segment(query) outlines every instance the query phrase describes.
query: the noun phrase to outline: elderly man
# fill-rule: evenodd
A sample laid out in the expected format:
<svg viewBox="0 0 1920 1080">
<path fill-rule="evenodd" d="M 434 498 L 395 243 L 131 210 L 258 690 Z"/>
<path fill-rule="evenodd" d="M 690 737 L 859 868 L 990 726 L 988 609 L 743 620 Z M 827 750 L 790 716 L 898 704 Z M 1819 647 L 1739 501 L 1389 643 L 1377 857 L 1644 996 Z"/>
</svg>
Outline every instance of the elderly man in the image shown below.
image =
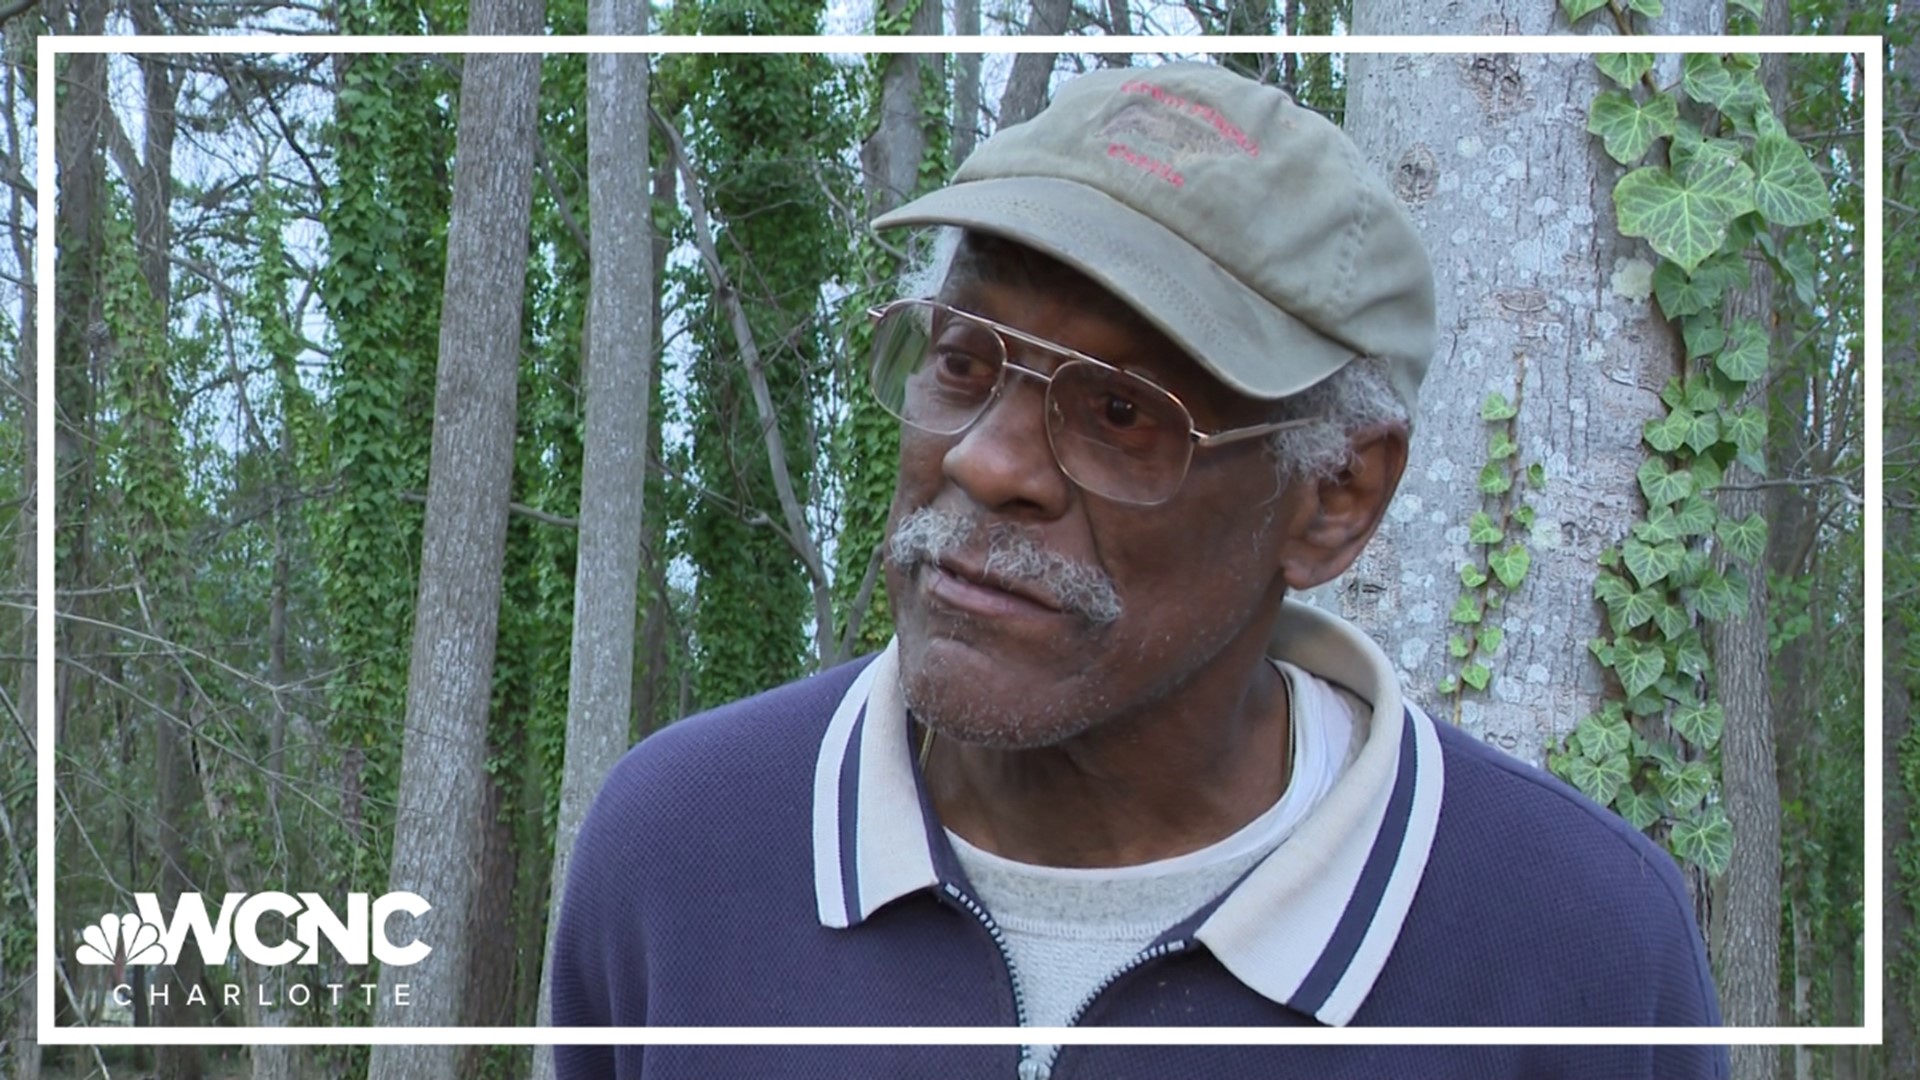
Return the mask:
<svg viewBox="0 0 1920 1080">
<path fill-rule="evenodd" d="M 1286 597 L 1340 575 L 1373 535 L 1407 463 L 1409 422 L 1434 335 L 1432 270 L 1412 225 L 1342 133 L 1280 92 L 1207 65 L 1172 65 L 1078 78 L 1040 116 L 987 141 L 946 188 L 880 218 L 877 227 L 941 226 L 928 286 L 873 311 L 872 393 L 903 425 L 886 576 L 898 637 L 882 654 L 683 722 L 645 741 L 616 768 L 579 838 L 553 957 L 553 1022 L 564 1025 L 982 1025 L 1043 1028 L 1168 1025 L 1714 1025 L 1719 1019 L 1701 942 L 1674 862 L 1622 821 L 1551 778 L 1428 718 L 1405 696 L 1380 648 L 1346 623 Z M 1169 1047 L 1060 1045 L 1039 1032 L 1022 1046 L 562 1049 L 565 1077 L 1462 1077 L 1693 1077 L 1725 1074 L 1724 1052 L 1704 1047 Z"/>
</svg>

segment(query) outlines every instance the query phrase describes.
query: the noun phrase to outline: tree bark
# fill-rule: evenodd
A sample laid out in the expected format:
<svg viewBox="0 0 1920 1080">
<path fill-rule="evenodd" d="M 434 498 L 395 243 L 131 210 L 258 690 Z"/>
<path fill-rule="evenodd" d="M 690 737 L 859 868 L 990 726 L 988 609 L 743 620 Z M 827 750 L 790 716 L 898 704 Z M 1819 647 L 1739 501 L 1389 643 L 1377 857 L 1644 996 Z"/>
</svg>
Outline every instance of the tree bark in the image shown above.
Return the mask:
<svg viewBox="0 0 1920 1080">
<path fill-rule="evenodd" d="M 415 935 L 433 951 L 413 967 L 382 966 L 374 1017 L 381 1026 L 448 1026 L 460 1024 L 473 948 L 485 946 L 468 932 L 480 842 L 490 694 L 499 612 L 513 453 L 518 364 L 535 154 L 540 58 L 533 55 L 473 54 L 465 62 L 460 96 L 454 190 L 439 348 L 432 449 L 389 888 L 418 893 L 433 909 L 396 933 L 397 941 Z M 459 1047 L 384 1044 L 372 1049 L 369 1080 L 455 1080 Z M 470 31 L 477 34 L 533 34 L 544 23 L 544 3 L 480 0 L 471 7 Z M 408 1005 L 396 1004 L 396 987 L 406 985 Z"/>
<path fill-rule="evenodd" d="M 1732 1026 L 1767 1026 L 1778 1023 L 1781 896 L 1780 799 L 1771 708 L 1767 570 L 1763 563 L 1743 569 L 1750 586 L 1745 614 L 1707 623 L 1705 637 L 1714 662 L 1714 688 L 1725 710 L 1721 771 L 1724 806 L 1735 835 L 1730 862 L 1718 886 L 1722 892 L 1713 934 L 1723 1018 Z M 1750 285 L 1729 294 L 1726 314 L 1773 326 L 1774 274 L 1765 260 L 1750 260 Z M 1771 1045 L 1733 1045 L 1730 1050 L 1733 1080 L 1773 1080 L 1779 1066 L 1779 1047 Z M 1738 520 L 1767 510 L 1766 491 L 1724 490 L 1715 495 L 1722 517 Z M 1785 56 L 1772 54 L 1761 57 L 1760 77 L 1777 112 L 1785 98 Z M 1784 33 L 1789 23 L 1786 0 L 1767 0 L 1761 21 L 1763 33 Z M 1730 485 L 1749 484 L 1760 477 L 1737 462 L 1725 474 Z M 1739 408 L 1765 402 L 1765 379 L 1752 386 Z M 1777 329 L 1772 336 L 1775 349 L 1786 345 Z M 1723 554 L 1716 561 L 1724 565 L 1731 561 Z"/>
<path fill-rule="evenodd" d="M 982 55 L 978 53 L 956 54 L 953 86 L 951 160 L 956 167 L 970 156 L 981 134 L 981 79 Z M 954 35 L 959 36 L 978 36 L 981 28 L 980 0 L 956 0 L 954 7 Z"/>
<path fill-rule="evenodd" d="M 1420 396 L 1409 469 L 1386 520 L 1352 572 L 1313 596 L 1359 623 L 1385 648 L 1412 695 L 1441 719 L 1532 763 L 1608 696 L 1607 676 L 1582 645 L 1605 627 L 1591 590 L 1597 558 L 1642 512 L 1636 472 L 1644 459 L 1641 424 L 1663 412 L 1658 392 L 1683 359 L 1678 337 L 1634 278 L 1652 269 L 1638 244 L 1617 234 L 1609 191 L 1623 172 L 1584 129 L 1584 118 L 1601 78 L 1586 55 L 1350 56 L 1346 129 L 1409 210 L 1434 260 L 1440 339 Z M 1479 407 L 1491 390 L 1519 403 L 1514 433 L 1522 461 L 1544 466 L 1546 489 L 1529 496 L 1538 516 L 1528 537 L 1532 569 L 1497 617 L 1506 632 L 1487 691 L 1447 700 L 1435 689 L 1448 670 L 1449 613 L 1460 589 L 1459 568 L 1473 557 L 1466 524 L 1483 503 L 1475 479 L 1484 463 L 1488 432 Z M 1542 34 L 1564 25 L 1555 5 L 1512 11 L 1488 0 L 1454 4 L 1455 26 L 1480 32 Z M 1356 34 L 1418 33 L 1427 17 L 1421 10 L 1377 0 L 1355 0 L 1352 27 Z M 1686 32 L 1712 26 L 1705 0 L 1669 4 L 1659 32 Z"/>
<path fill-rule="evenodd" d="M 1007 128 L 1030 119 L 1041 111 L 1047 103 L 1050 82 L 1057 54 L 1053 53 L 1023 52 L 1015 56 L 1008 82 L 1002 94 L 996 119 L 996 130 Z M 1072 0 L 1032 0 L 1030 14 L 1025 33 L 1038 36 L 1058 35 L 1064 32 L 1072 10 Z"/>
<path fill-rule="evenodd" d="M 927 138 L 919 100 L 923 69 L 937 77 L 941 71 L 941 58 L 933 55 L 896 54 L 889 58 L 881 79 L 878 127 L 860 149 L 865 186 L 872 197 L 872 212 L 877 215 L 903 203 L 917 186 L 919 165 L 925 153 Z M 895 18 L 911 7 L 913 13 L 907 32 L 914 35 L 939 35 L 942 27 L 942 5 L 920 0 L 884 0 L 884 11 Z"/>
<path fill-rule="evenodd" d="M 592 234 L 589 350 L 583 472 L 565 761 L 555 842 L 547 939 L 548 952 L 565 894 L 572 846 L 594 796 L 629 743 L 638 579 L 645 526 L 644 510 L 652 359 L 654 277 L 649 180 L 648 73 L 645 55 L 590 55 L 588 62 L 588 185 Z M 647 9 L 637 0 L 593 0 L 588 13 L 590 33 L 646 33 Z M 550 1046 L 535 1051 L 534 1077 L 547 1080 L 555 1074 Z M 550 1022 L 549 980 L 544 968 L 537 1016 L 543 1026 Z"/>
</svg>

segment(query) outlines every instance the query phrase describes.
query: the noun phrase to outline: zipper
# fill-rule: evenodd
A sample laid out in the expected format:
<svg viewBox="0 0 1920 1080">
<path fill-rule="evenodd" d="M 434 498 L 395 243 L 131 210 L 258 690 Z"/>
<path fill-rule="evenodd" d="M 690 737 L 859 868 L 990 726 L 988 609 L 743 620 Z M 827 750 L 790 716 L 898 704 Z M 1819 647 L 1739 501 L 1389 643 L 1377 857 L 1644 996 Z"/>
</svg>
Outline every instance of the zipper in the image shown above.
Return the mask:
<svg viewBox="0 0 1920 1080">
<path fill-rule="evenodd" d="M 1029 1027 L 1029 1017 L 1018 970 L 1003 932 L 984 906 L 953 884 L 942 882 L 942 889 L 951 900 L 972 915 L 986 931 L 999 952 L 1008 974 L 1017 1027 Z M 1076 1026 L 1098 997 L 1126 975 L 1153 961 L 1185 951 L 1194 943 L 1188 939 L 1178 939 L 1150 946 L 1104 977 L 1082 1000 L 1071 1013 L 1064 1026 Z M 1022 1044 L 1016 1070 L 1016 1080 L 1050 1080 L 1054 1067 L 1035 1058 L 1033 1044 Z M 1052 1064 L 1057 1064 L 1060 1054 L 1066 1047 L 1056 1047 Z"/>
<path fill-rule="evenodd" d="M 1096 1000 L 1116 983 L 1132 972 L 1159 959 L 1180 953 L 1191 947 L 1193 943 L 1190 939 L 1177 939 L 1150 946 L 1104 977 L 1082 1000 L 1070 1014 L 1065 1026 L 1076 1027 Z M 1032 1076 L 1022 1074 L 1019 1080 L 1050 1080 L 1052 1067 L 1043 1067 Z M 1061 1055 L 1069 1048 L 1062 1045 L 1056 1049 L 1052 1065 L 1057 1067 Z"/>
<path fill-rule="evenodd" d="M 1017 1027 L 1029 1027 L 1029 1017 L 1018 971 L 1003 932 L 987 910 L 970 896 L 951 883 L 942 882 L 943 891 L 956 903 L 972 915 L 984 928 L 998 950 L 1009 978 Z M 1024 1043 L 1020 1048 L 1020 1057 L 1016 1069 L 1017 1080 L 1048 1080 L 1050 1070 L 1033 1056 L 1033 1047 Z"/>
</svg>

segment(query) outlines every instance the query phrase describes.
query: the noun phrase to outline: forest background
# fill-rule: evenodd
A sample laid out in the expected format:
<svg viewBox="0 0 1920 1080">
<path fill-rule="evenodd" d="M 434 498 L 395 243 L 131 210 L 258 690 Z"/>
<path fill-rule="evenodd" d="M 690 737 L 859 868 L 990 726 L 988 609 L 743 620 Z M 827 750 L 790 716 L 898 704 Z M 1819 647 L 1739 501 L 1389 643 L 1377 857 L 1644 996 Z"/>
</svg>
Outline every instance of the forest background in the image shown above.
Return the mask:
<svg viewBox="0 0 1920 1080">
<path fill-rule="evenodd" d="M 876 648 L 889 632 L 875 558 L 892 474 L 892 426 L 863 395 L 861 311 L 891 296 L 905 253 L 863 222 L 943 178 L 984 134 L 1031 115 L 1075 71 L 1165 59 L 1146 51 L 970 56 L 673 55 L 640 60 L 360 54 L 63 56 L 56 146 L 35 144 L 34 41 L 41 33 L 586 33 L 1400 33 L 1431 32 L 1426 15 L 1383 2 L 821 4 L 800 0 L 585 4 L 375 0 L 334 5 L 14 0 L 3 5 L 7 244 L 0 254 L 0 336 L 12 357 L 1 408 L 0 538 L 10 572 L 0 604 L 1 1076 L 522 1076 L 548 1067 L 530 1048 L 40 1048 L 34 1039 L 34 866 L 55 860 L 56 1024 L 519 1024 L 538 1020 L 546 936 L 573 829 L 611 759 L 651 729 Z M 1853 1026 L 1863 1021 L 1863 830 L 1863 215 L 1883 214 L 1887 297 L 1907 296 L 1920 269 L 1909 17 L 1897 6 L 1572 0 L 1527 10 L 1459 0 L 1450 25 L 1479 33 L 1885 33 L 1885 200 L 1865 207 L 1861 60 L 1842 53 L 1702 57 L 1217 55 L 1341 121 L 1414 214 L 1440 271 L 1443 348 L 1423 393 L 1410 476 L 1386 528 L 1353 574 L 1312 597 L 1374 633 L 1433 713 L 1557 773 L 1651 832 L 1686 867 L 1731 1023 Z M 412 1009 L 376 1005 L 147 1008 L 147 985 L 285 984 L 284 971 L 128 965 L 136 1005 L 116 1008 L 104 969 L 76 963 L 82 928 L 134 896 L 275 889 L 422 893 L 448 923 L 419 969 Z M 1735 1048 L 1739 1077 L 1907 1077 L 1914 1066 L 1920 747 L 1909 720 L 1919 565 L 1902 539 L 1917 499 L 1913 312 L 1885 309 L 1885 791 L 1886 1047 Z M 34 503 L 35 288 L 56 293 L 54 490 Z M 56 519 L 57 671 L 51 689 L 33 684 L 34 514 Z M 53 852 L 34 848 L 34 723 L 40 693 L 53 696 L 57 799 Z M 59 174 L 57 218 L 36 236 L 34 163 L 51 151 Z M 56 281 L 34 281 L 34 243 L 58 241 Z"/>
</svg>

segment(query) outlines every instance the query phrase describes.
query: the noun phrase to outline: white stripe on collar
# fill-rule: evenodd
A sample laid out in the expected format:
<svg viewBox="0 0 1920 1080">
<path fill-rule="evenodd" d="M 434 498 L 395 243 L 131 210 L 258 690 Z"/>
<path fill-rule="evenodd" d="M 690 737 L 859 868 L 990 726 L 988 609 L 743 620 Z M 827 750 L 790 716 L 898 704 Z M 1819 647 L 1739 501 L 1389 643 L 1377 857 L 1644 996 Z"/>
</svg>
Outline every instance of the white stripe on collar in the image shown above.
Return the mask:
<svg viewBox="0 0 1920 1080">
<path fill-rule="evenodd" d="M 1383 968 L 1404 921 L 1431 849 L 1442 797 L 1443 775 L 1438 737 L 1429 718 L 1404 703 L 1391 665 L 1379 647 L 1347 622 L 1300 602 L 1285 603 L 1269 652 L 1356 694 L 1374 708 L 1356 715 L 1355 737 L 1366 742 L 1347 771 L 1297 831 L 1211 911 L 1193 934 L 1248 988 L 1333 1026 L 1350 1023 Z M 893 899 L 939 884 L 912 761 L 905 706 L 900 696 L 897 643 L 891 643 L 850 686 L 827 729 L 816 765 L 813 829 L 816 897 L 823 926 L 850 928 Z"/>
</svg>

